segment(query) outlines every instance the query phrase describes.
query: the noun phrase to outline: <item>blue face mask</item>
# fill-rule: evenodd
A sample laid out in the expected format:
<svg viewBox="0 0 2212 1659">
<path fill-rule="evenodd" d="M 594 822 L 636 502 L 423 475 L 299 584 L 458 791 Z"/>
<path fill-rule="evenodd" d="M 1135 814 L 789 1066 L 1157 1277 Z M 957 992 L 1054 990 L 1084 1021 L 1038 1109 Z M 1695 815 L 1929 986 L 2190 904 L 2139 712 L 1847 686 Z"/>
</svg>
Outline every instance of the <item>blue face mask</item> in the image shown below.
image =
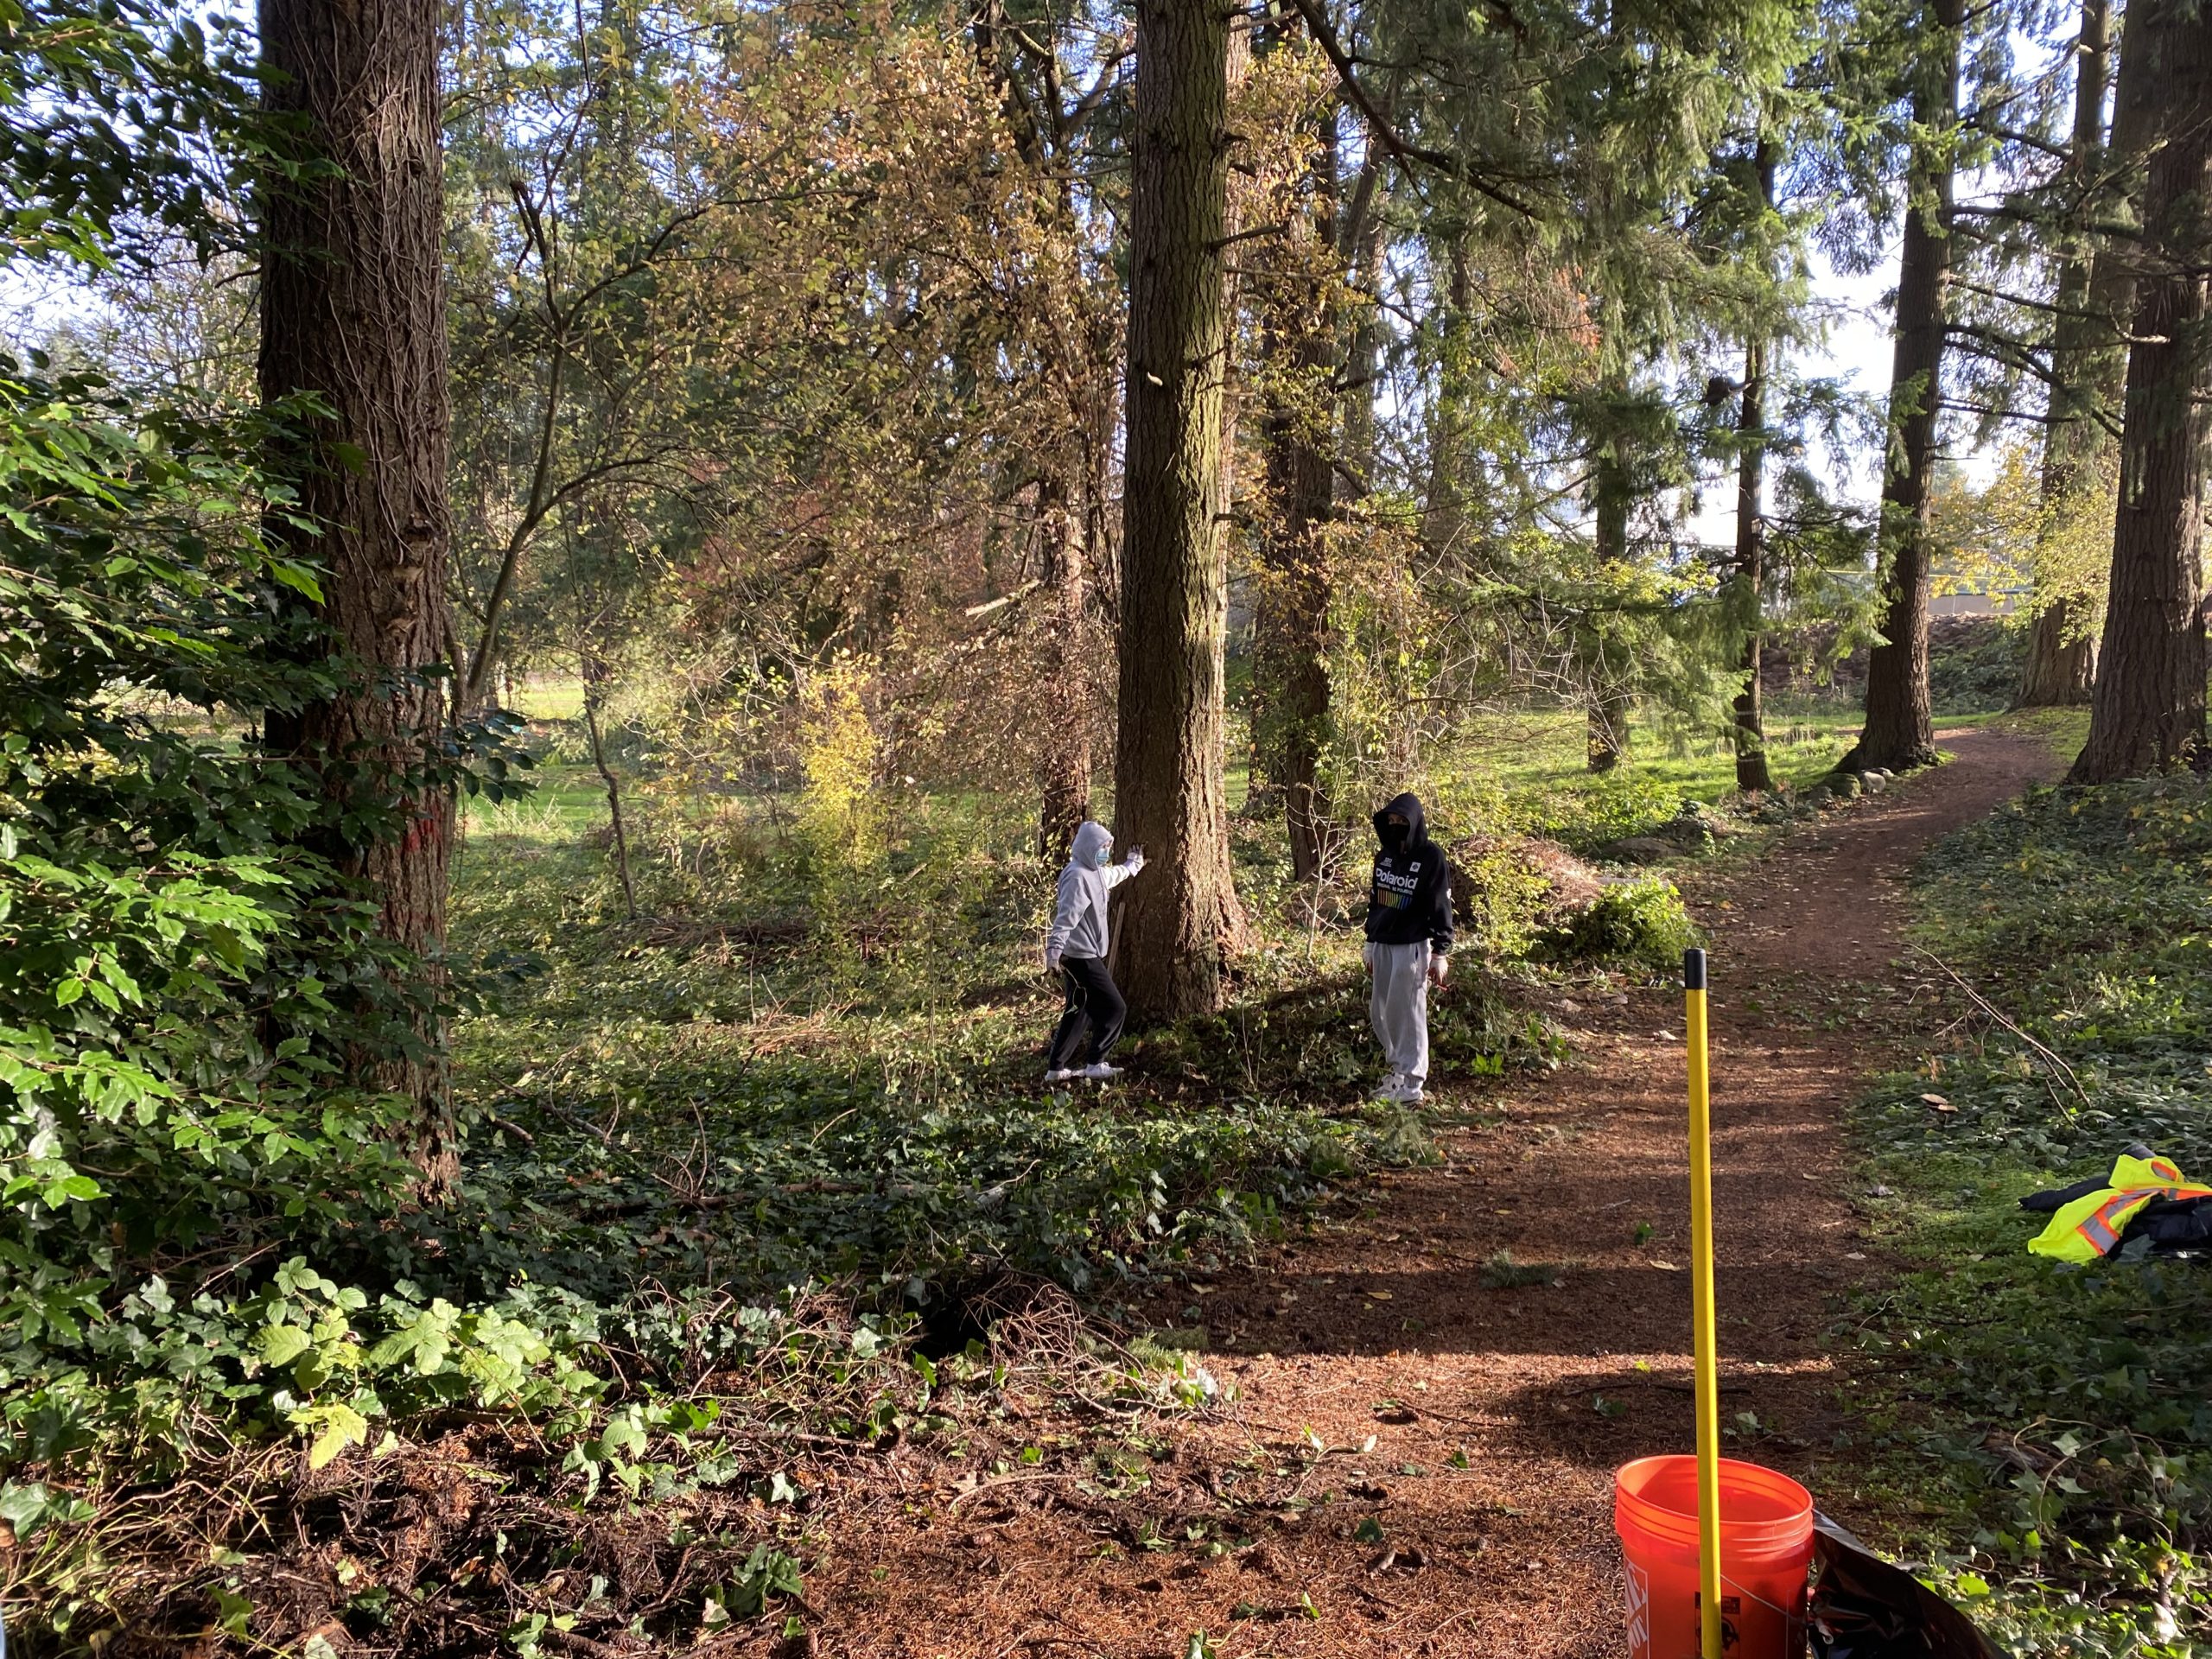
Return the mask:
<svg viewBox="0 0 2212 1659">
<path fill-rule="evenodd" d="M 1096 852 L 1095 861 L 1097 867 L 1102 868 L 1108 866 L 1110 861 L 1110 846 L 1101 846 Z"/>
</svg>

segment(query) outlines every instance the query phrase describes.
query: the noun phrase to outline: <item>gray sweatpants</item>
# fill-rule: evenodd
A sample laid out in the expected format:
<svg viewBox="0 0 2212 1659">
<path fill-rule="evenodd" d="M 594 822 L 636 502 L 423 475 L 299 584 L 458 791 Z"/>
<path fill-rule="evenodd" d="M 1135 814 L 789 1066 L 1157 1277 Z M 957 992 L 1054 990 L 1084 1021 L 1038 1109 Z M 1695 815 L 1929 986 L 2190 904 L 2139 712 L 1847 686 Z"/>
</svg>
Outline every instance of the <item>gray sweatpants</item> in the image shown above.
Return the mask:
<svg viewBox="0 0 2212 1659">
<path fill-rule="evenodd" d="M 1428 1069 L 1428 1046 L 1427 1023 L 1427 975 L 1433 950 L 1426 940 L 1410 944 L 1374 944 L 1370 1020 L 1383 1052 L 1389 1071 L 1418 1084 L 1424 1084 Z"/>
</svg>

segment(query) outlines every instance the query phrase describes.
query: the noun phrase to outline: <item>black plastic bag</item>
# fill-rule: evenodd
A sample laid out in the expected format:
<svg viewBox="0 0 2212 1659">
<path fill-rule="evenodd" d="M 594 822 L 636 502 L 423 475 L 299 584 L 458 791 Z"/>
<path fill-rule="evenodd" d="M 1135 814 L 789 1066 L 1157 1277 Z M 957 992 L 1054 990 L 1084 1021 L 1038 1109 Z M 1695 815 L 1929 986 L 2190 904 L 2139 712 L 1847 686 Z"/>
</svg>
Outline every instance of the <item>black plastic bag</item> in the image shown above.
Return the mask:
<svg viewBox="0 0 2212 1659">
<path fill-rule="evenodd" d="M 1815 1579 L 1807 1611 L 1811 1647 L 1816 1659 L 2005 1659 L 2005 1656 L 1959 1611 L 1904 1570 L 1884 1560 L 1831 1517 L 1815 1513 Z"/>
</svg>

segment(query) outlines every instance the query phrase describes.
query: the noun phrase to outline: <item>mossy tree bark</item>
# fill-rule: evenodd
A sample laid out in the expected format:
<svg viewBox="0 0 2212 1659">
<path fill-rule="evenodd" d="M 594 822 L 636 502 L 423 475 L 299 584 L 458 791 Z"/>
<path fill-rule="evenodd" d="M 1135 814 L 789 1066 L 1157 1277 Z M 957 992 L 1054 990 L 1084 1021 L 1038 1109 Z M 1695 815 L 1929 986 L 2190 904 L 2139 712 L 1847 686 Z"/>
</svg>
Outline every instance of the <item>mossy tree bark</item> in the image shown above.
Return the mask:
<svg viewBox="0 0 2212 1659">
<path fill-rule="evenodd" d="M 2088 702 L 2095 671 L 2096 637 L 2083 627 L 2076 601 L 2062 595 L 2038 610 L 2031 626 L 2016 708 L 2031 708 L 2077 705 Z"/>
</svg>

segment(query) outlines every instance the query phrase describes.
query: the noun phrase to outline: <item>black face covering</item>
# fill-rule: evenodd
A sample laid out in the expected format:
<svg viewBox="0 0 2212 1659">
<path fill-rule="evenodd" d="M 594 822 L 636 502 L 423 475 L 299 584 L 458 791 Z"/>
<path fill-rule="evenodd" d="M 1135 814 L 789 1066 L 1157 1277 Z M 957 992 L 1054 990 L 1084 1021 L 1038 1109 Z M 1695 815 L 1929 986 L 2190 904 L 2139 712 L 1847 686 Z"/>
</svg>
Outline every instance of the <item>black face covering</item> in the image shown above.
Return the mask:
<svg viewBox="0 0 2212 1659">
<path fill-rule="evenodd" d="M 1405 845 L 1408 837 L 1410 828 L 1408 824 L 1385 822 L 1380 831 L 1382 845 L 1391 849 L 1397 849 Z"/>
</svg>

